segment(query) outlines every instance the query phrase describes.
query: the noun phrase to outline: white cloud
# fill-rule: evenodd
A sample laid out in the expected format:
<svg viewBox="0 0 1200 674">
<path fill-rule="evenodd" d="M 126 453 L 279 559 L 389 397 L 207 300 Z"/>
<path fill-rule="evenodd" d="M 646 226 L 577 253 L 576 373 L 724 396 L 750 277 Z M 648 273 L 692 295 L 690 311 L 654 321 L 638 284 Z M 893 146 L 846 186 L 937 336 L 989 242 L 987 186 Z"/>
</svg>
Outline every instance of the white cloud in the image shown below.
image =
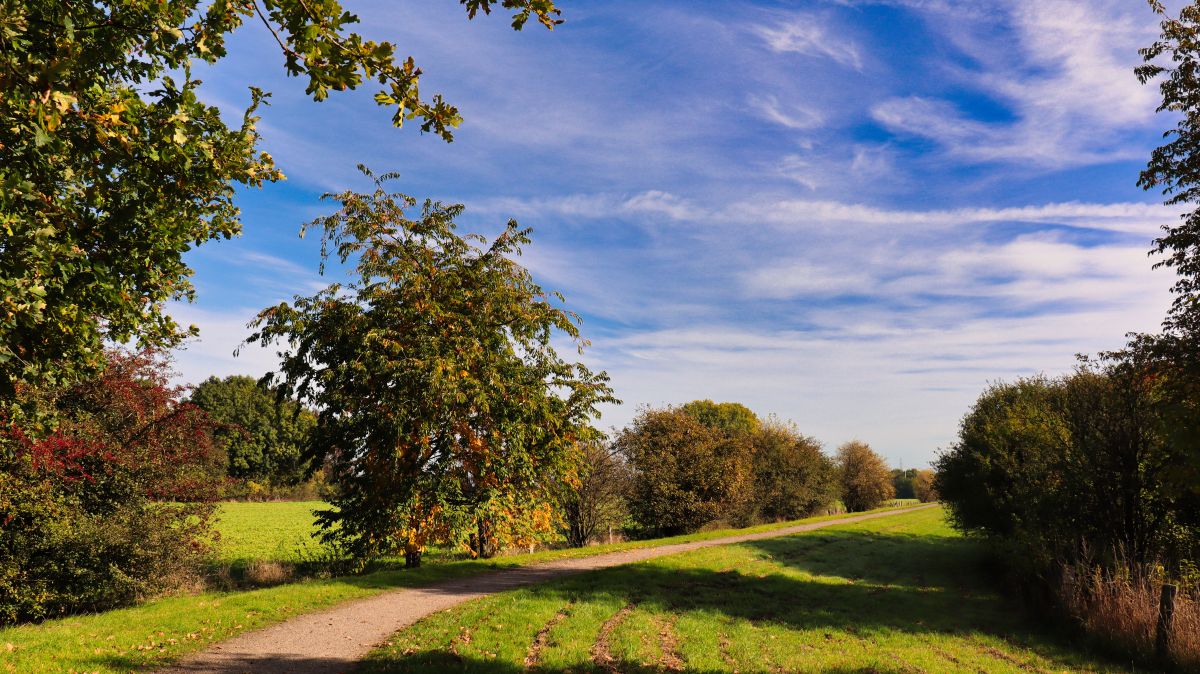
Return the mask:
<svg viewBox="0 0 1200 674">
<path fill-rule="evenodd" d="M 820 112 L 806 105 L 798 104 L 782 105 L 775 96 L 754 96 L 749 97 L 749 105 L 765 119 L 789 129 L 798 130 L 810 130 L 818 128 L 824 124 L 824 118 Z"/>
<path fill-rule="evenodd" d="M 241 344 L 253 331 L 246 325 L 258 314 L 258 309 L 240 308 L 228 308 L 223 310 L 203 309 L 191 304 L 177 302 L 167 306 L 167 312 L 182 325 L 196 324 L 200 329 L 199 337 L 190 341 L 180 350 L 175 353 L 175 367 L 182 383 L 197 384 L 210 376 L 249 375 L 258 377 L 278 366 L 278 359 L 273 350 L 255 345 Z"/>
<path fill-rule="evenodd" d="M 861 71 L 863 66 L 859 48 L 855 43 L 836 31 L 829 31 L 820 19 L 811 15 L 778 15 L 776 21 L 769 25 L 763 24 L 754 26 L 753 30 L 764 42 L 771 51 L 778 53 L 796 53 L 812 56 L 828 58 L 844 66 Z"/>
<path fill-rule="evenodd" d="M 1131 134 L 1146 131 L 1154 120 L 1156 101 L 1155 87 L 1139 85 L 1132 71 L 1139 62 L 1137 50 L 1154 40 L 1156 25 L 1153 15 L 1141 5 L 1114 0 L 1011 0 L 996 11 L 980 14 L 968 3 L 960 7 L 940 3 L 911 5 L 929 14 L 931 28 L 944 32 L 981 66 L 960 69 L 958 79 L 962 85 L 996 99 L 1010 110 L 1014 119 L 982 123 L 946 101 L 916 96 L 894 96 L 871 106 L 872 117 L 894 132 L 927 138 L 945 147 L 953 157 L 970 161 L 1032 162 L 1048 169 L 1144 157 L 1145 149 Z"/>
<path fill-rule="evenodd" d="M 1182 211 L 1176 206 L 1139 202 L 1093 203 L 1073 201 L 1013 207 L 972 207 L 949 209 L 897 209 L 828 200 L 786 198 L 742 200 L 719 208 L 709 208 L 691 200 L 663 190 L 651 190 L 631 195 L 579 194 L 531 199 L 472 200 L 468 210 L 490 213 L 508 213 L 528 217 L 572 217 L 588 219 L 655 216 L 694 225 L 767 224 L 784 228 L 805 227 L 816 223 L 853 224 L 859 227 L 902 226 L 937 229 L 1004 222 L 1021 222 L 1129 233 L 1150 236 L 1157 235 L 1164 224 L 1174 224 Z M 797 156 L 797 166 L 807 166 L 802 158 Z"/>
<path fill-rule="evenodd" d="M 870 275 L 811 263 L 804 260 L 751 270 L 742 274 L 742 284 L 750 296 L 778 299 L 784 299 L 803 296 L 819 296 L 826 297 L 870 292 L 876 288 L 874 280 Z"/>
<path fill-rule="evenodd" d="M 781 175 L 811 191 L 815 191 L 825 183 L 824 179 L 827 174 L 824 168 L 811 159 L 799 154 L 792 153 L 782 157 L 777 166 L 777 172 Z"/>
</svg>

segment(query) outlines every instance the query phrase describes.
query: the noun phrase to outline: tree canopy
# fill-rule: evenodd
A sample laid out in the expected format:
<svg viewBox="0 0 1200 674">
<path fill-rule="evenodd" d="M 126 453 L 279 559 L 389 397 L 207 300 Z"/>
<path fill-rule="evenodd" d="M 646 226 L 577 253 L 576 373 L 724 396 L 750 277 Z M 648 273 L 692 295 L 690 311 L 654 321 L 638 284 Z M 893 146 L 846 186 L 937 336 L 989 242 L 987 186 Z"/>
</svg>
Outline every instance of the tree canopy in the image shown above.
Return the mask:
<svg viewBox="0 0 1200 674">
<path fill-rule="evenodd" d="M 106 340 L 168 346 L 196 330 L 180 328 L 163 309 L 166 300 L 192 298 L 193 291 L 183 253 L 209 240 L 233 237 L 241 231 L 240 212 L 233 200 L 237 186 L 258 186 L 283 176 L 271 157 L 261 150 L 256 113 L 268 94 L 249 84 L 249 102 L 239 125 L 227 126 L 217 108 L 201 101 L 201 82 L 190 73 L 194 61 L 213 63 L 226 56 L 226 37 L 249 22 L 263 23 L 279 45 L 287 74 L 304 78 L 314 100 L 373 81 L 381 87 L 374 100 L 393 109 L 394 124 L 416 119 L 421 129 L 449 140 L 461 116 L 440 95 L 422 96 L 417 88 L 422 71 L 411 58 L 399 59 L 394 44 L 368 40 L 350 30 L 359 20 L 336 0 L 131 0 L 31 0 L 0 3 L 0 314 L 0 396 L 9 397 L 18 385 L 65 378 L 102 367 Z M 499 6 L 513 11 L 512 27 L 520 30 L 531 17 L 549 28 L 559 22 L 553 0 L 460 0 L 470 18 Z"/>
<path fill-rule="evenodd" d="M 834 464 L 822 451 L 821 443 L 814 438 L 800 434 L 793 424 L 770 419 L 758 428 L 751 437 L 754 452 L 753 456 L 754 506 L 757 518 L 768 520 L 789 520 L 805 517 L 830 504 L 838 498 L 838 491 Z"/>
<path fill-rule="evenodd" d="M 249 376 L 230 376 L 223 379 L 211 377 L 197 386 L 190 396 L 190 402 L 205 411 L 213 421 L 221 425 L 216 432 L 217 442 L 226 454 L 228 474 L 232 477 L 267 482 L 273 485 L 294 485 L 305 477 L 307 462 L 302 459 L 316 416 L 291 399 L 282 399 L 274 392 Z"/>
<path fill-rule="evenodd" d="M 849 441 L 840 446 L 837 451 L 837 466 L 842 489 L 841 494 L 843 503 L 848 511 L 852 512 L 869 510 L 878 507 L 885 501 L 894 497 L 895 493 L 891 473 L 884 459 L 871 449 L 869 445 L 860 441 Z"/>
<path fill-rule="evenodd" d="M 754 412 L 744 405 L 734 402 L 716 403 L 710 399 L 692 401 L 679 407 L 682 412 L 691 416 L 704 425 L 730 435 L 741 435 L 754 432 L 760 426 L 760 420 Z"/>
<path fill-rule="evenodd" d="M 747 436 L 728 436 L 719 429 L 704 425 L 678 407 L 659 410 L 644 410 L 616 437 L 616 446 L 625 457 L 634 473 L 630 499 L 630 507 L 638 523 L 647 530 L 668 534 L 687 533 L 722 517 L 744 515 L 750 499 L 752 486 L 751 460 L 752 449 Z"/>
<path fill-rule="evenodd" d="M 577 317 L 560 307 L 561 295 L 546 293 L 514 259 L 529 240 L 529 232 L 512 221 L 489 244 L 479 235 L 458 236 L 454 220 L 464 207 L 427 201 L 418 209 L 416 199 L 385 190 L 391 175 L 375 176 L 363 169 L 377 183 L 374 193 L 325 195 L 342 206 L 334 214 L 315 220 L 304 228 L 322 230 L 324 256 L 355 265 L 354 280 L 261 311 L 249 342 L 282 343 L 280 370 L 267 378 L 318 412 L 311 459 L 328 461 L 340 490 L 331 509 L 319 515 L 326 534 L 364 558 L 403 547 L 412 562 L 430 540 L 441 540 L 486 555 L 505 544 L 525 544 L 554 528 L 555 485 L 574 471 L 575 443 L 590 439 L 598 404 L 613 400 L 606 375 L 560 358 L 551 343 L 560 334 L 582 346 Z"/>
</svg>

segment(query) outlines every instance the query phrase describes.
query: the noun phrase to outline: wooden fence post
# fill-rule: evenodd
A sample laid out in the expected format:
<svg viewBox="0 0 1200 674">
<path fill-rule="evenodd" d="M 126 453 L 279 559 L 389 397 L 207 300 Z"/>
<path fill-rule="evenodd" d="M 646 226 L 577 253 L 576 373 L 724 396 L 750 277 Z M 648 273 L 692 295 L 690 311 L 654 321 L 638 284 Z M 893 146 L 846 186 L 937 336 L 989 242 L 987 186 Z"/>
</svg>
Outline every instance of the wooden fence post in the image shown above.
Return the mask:
<svg viewBox="0 0 1200 674">
<path fill-rule="evenodd" d="M 1176 585 L 1167 583 L 1162 586 L 1159 613 L 1156 632 L 1156 654 L 1162 660 L 1167 660 L 1169 655 L 1171 635 L 1173 624 L 1175 601 L 1178 588 Z"/>
</svg>

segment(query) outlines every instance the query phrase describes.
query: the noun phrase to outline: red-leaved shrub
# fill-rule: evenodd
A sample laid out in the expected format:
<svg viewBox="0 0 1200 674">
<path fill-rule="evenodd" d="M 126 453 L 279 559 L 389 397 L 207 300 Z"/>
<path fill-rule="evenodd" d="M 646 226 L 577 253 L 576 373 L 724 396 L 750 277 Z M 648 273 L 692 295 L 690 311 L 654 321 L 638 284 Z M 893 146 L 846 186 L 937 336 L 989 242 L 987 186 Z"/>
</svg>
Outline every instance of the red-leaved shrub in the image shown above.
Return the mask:
<svg viewBox="0 0 1200 674">
<path fill-rule="evenodd" d="M 0 624 L 42 619 L 79 611 L 94 611 L 125 604 L 190 581 L 207 553 L 212 500 L 219 494 L 223 472 L 212 442 L 213 425 L 202 411 L 182 402 L 184 389 L 169 385 L 167 362 L 159 353 L 112 351 L 107 368 L 97 376 L 59 390 L 22 392 L 38 411 L 19 422 L 0 417 Z"/>
</svg>

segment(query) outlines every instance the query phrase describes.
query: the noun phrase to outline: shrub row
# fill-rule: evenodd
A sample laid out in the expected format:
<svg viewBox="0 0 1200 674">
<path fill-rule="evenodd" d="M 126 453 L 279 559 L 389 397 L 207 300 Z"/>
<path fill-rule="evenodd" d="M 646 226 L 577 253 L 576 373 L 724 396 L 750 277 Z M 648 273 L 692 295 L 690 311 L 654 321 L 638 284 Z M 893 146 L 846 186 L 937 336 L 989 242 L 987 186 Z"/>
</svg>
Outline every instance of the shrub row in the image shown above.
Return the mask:
<svg viewBox="0 0 1200 674">
<path fill-rule="evenodd" d="M 717 522 L 738 526 L 760 522 L 796 519 L 833 508 L 840 501 L 849 510 L 874 509 L 894 496 L 892 476 L 883 460 L 862 442 L 849 442 L 840 447 L 835 459 L 826 455 L 817 439 L 801 434 L 793 424 L 771 419 L 763 421 L 741 404 L 697 401 L 678 407 L 644 410 L 608 444 L 595 443 L 585 448 L 585 460 L 578 484 L 566 485 L 561 500 L 567 541 L 580 546 L 615 528 L 638 536 L 671 535 L 692 532 Z"/>
</svg>

